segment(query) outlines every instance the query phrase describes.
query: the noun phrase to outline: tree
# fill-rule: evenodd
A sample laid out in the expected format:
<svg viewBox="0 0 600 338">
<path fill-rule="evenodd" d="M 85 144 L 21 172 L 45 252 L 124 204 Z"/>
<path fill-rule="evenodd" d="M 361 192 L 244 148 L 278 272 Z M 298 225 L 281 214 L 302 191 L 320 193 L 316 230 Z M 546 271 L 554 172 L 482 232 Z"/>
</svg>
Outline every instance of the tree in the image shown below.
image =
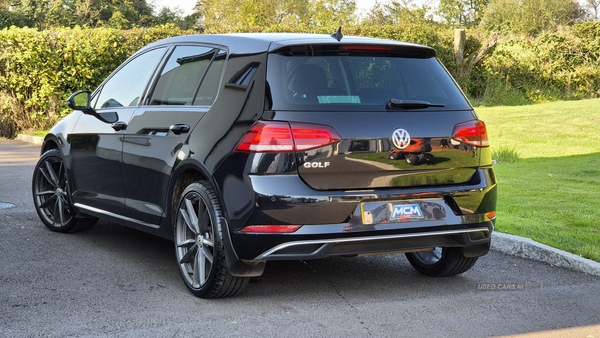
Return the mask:
<svg viewBox="0 0 600 338">
<path fill-rule="evenodd" d="M 438 14 L 449 24 L 456 27 L 467 27 L 477 25 L 480 21 L 483 14 L 487 6 L 490 2 L 490 0 L 440 0 Z"/>
<path fill-rule="evenodd" d="M 365 22 L 369 24 L 383 25 L 386 24 L 411 23 L 415 23 L 431 21 L 433 20 L 429 13 L 431 7 L 425 3 L 420 6 L 415 5 L 413 0 L 398 0 L 388 3 L 376 2 L 375 4 L 366 15 Z"/>
<path fill-rule="evenodd" d="M 148 27 L 155 25 L 155 18 L 153 14 L 153 7 L 144 0 L 14 0 L 10 1 L 0 0 L 0 27 L 15 25 L 20 27 L 27 26 L 42 29 L 59 26 L 71 27 L 75 25 L 96 27 L 107 24 L 113 27 L 124 28 L 129 28 L 137 26 Z"/>
<path fill-rule="evenodd" d="M 574 23 L 582 14 L 578 4 L 575 0 L 493 0 L 488 6 L 482 21 L 483 26 L 486 30 L 490 31 L 511 32 L 533 36 L 547 30 L 553 30 L 562 25 L 566 25 Z"/>
<path fill-rule="evenodd" d="M 338 26 L 353 20 L 354 13 L 356 10 L 356 2 L 353 0 L 313 0 L 309 2 L 311 12 L 309 13 L 310 18 L 309 22 L 311 26 L 321 27 L 334 26 Z"/>
<path fill-rule="evenodd" d="M 98 25 L 101 20 L 101 13 L 104 7 L 101 5 L 100 0 L 80 0 L 74 2 L 73 7 L 73 18 L 74 24 L 81 26 L 85 26 L 94 27 Z"/>
<path fill-rule="evenodd" d="M 588 7 L 592 10 L 594 19 L 597 20 L 599 19 L 600 4 L 600 0 L 586 0 L 586 3 Z"/>
<path fill-rule="evenodd" d="M 200 26 L 208 31 L 219 32 L 235 31 L 251 27 L 267 27 L 275 25 L 333 26 L 353 20 L 353 14 L 356 8 L 355 0 L 198 0 L 195 8 L 198 14 Z"/>
<path fill-rule="evenodd" d="M 181 29 L 187 30 L 188 29 L 193 29 L 194 25 L 197 20 L 197 15 L 193 14 L 191 15 L 185 16 L 183 11 L 178 6 L 173 10 L 167 7 L 162 7 L 155 16 L 154 20 L 157 25 L 173 24 Z"/>
</svg>

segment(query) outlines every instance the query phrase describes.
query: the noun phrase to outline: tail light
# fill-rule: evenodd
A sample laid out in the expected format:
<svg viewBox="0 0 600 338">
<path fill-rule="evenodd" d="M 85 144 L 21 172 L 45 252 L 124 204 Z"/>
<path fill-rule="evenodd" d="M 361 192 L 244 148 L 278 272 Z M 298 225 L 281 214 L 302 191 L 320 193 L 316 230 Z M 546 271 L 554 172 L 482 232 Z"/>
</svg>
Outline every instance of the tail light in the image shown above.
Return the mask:
<svg viewBox="0 0 600 338">
<path fill-rule="evenodd" d="M 331 127 L 322 125 L 302 123 L 275 121 L 261 121 L 254 124 L 244 136 L 236 148 L 236 151 L 257 152 L 296 152 L 314 149 L 339 142 L 341 138 L 337 131 Z"/>
<path fill-rule="evenodd" d="M 452 134 L 452 138 L 463 143 L 473 146 L 478 147 L 485 147 L 489 146 L 488 136 L 486 127 L 484 122 L 480 120 L 470 121 L 458 124 L 454 126 L 454 129 Z"/>
</svg>

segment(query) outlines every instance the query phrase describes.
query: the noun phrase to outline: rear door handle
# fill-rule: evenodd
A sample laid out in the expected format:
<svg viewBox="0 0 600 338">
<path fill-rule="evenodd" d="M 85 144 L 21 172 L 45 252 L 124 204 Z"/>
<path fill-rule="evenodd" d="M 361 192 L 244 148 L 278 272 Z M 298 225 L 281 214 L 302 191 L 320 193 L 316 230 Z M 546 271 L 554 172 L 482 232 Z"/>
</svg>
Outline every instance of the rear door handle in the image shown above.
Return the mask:
<svg viewBox="0 0 600 338">
<path fill-rule="evenodd" d="M 173 132 L 176 135 L 180 135 L 186 133 L 188 133 L 190 130 L 190 126 L 186 124 L 174 124 L 169 127 L 169 130 Z"/>
</svg>

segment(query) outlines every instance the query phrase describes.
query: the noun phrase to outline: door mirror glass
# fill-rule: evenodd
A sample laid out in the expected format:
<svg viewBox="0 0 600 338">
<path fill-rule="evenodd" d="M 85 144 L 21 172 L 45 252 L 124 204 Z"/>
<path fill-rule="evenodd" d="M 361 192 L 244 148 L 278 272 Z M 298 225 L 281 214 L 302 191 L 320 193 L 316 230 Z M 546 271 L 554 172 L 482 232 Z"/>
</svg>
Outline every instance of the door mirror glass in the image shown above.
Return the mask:
<svg viewBox="0 0 600 338">
<path fill-rule="evenodd" d="M 91 96 L 89 91 L 81 91 L 73 94 L 68 98 L 67 103 L 69 107 L 70 108 L 74 110 L 79 110 L 84 112 L 84 114 L 86 110 L 90 109 L 90 98 Z"/>
</svg>

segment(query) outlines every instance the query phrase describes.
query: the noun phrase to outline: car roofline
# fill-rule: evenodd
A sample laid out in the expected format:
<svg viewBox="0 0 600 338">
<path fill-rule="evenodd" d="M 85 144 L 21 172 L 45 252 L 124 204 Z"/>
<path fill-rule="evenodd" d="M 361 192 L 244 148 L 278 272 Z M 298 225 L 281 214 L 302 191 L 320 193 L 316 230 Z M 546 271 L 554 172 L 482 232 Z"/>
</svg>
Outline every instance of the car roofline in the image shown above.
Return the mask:
<svg viewBox="0 0 600 338">
<path fill-rule="evenodd" d="M 431 57 L 435 57 L 437 52 L 431 47 L 413 43 L 369 37 L 345 36 L 339 41 L 327 34 L 293 33 L 232 33 L 230 34 L 206 34 L 186 35 L 168 38 L 160 40 L 145 47 L 143 50 L 154 48 L 161 45 L 193 43 L 203 43 L 226 47 L 231 53 L 238 54 L 249 54 L 254 53 L 269 52 L 289 46 L 308 45 L 314 44 L 343 45 L 385 45 L 397 48 L 413 48 L 421 50 Z"/>
</svg>

